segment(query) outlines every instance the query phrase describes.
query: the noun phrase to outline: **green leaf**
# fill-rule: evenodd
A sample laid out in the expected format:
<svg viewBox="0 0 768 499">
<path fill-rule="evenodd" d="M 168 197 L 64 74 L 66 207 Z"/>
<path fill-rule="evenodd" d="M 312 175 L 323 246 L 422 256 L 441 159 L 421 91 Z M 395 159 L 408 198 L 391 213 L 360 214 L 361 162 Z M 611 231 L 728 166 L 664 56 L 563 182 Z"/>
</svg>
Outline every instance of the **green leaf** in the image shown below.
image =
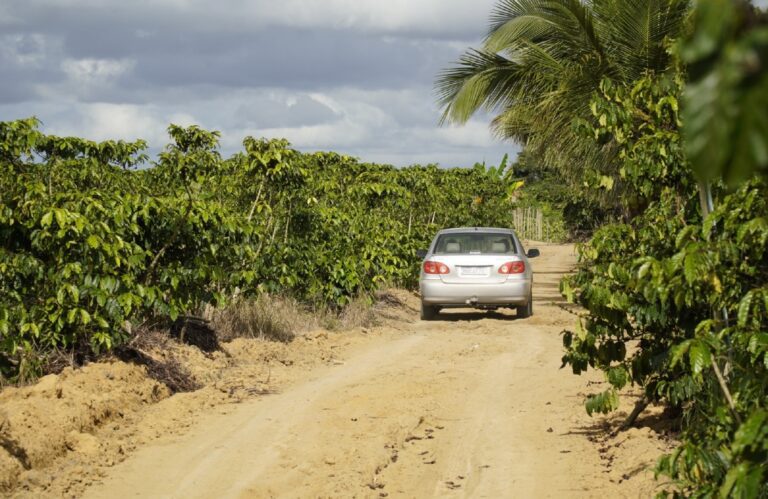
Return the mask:
<svg viewBox="0 0 768 499">
<path fill-rule="evenodd" d="M 685 254 L 684 263 L 684 273 L 686 280 L 689 284 L 695 282 L 706 275 L 709 271 L 706 257 L 697 249 Z"/>
<path fill-rule="evenodd" d="M 746 327 L 749 316 L 749 313 L 751 308 L 754 297 L 754 290 L 751 290 L 743 297 L 739 303 L 737 317 L 737 322 L 739 327 Z"/>
<path fill-rule="evenodd" d="M 67 219 L 65 210 L 60 209 L 54 209 L 53 212 L 57 223 L 59 227 L 60 228 L 64 228 Z"/>
<path fill-rule="evenodd" d="M 72 299 L 75 303 L 79 302 L 80 293 L 78 288 L 75 286 L 71 284 L 65 284 L 64 287 L 70 295 Z"/>
<path fill-rule="evenodd" d="M 608 369 L 606 373 L 607 380 L 612 386 L 618 390 L 622 389 L 628 384 L 629 380 L 629 373 L 624 366 L 615 366 Z"/>
<path fill-rule="evenodd" d="M 689 339 L 684 341 L 678 345 L 674 346 L 670 349 L 671 356 L 670 357 L 670 367 L 675 367 L 683 358 L 689 351 L 690 348 L 693 341 Z"/>
<path fill-rule="evenodd" d="M 691 370 L 694 376 L 700 376 L 703 370 L 711 365 L 711 361 L 712 361 L 710 349 L 705 343 L 698 341 L 691 343 L 689 351 L 689 358 Z"/>
<path fill-rule="evenodd" d="M 587 413 L 591 416 L 595 413 L 599 413 L 606 414 L 617 409 L 619 404 L 618 395 L 617 391 L 613 388 L 601 393 L 588 396 L 585 405 Z"/>
<path fill-rule="evenodd" d="M 599 186 L 604 188 L 609 191 L 613 189 L 614 184 L 614 180 L 612 177 L 608 176 L 601 176 L 600 178 L 600 182 Z"/>
<path fill-rule="evenodd" d="M 735 455 L 743 453 L 750 449 L 757 448 L 761 446 L 768 445 L 768 417 L 768 411 L 761 409 L 756 409 L 749 417 L 737 430 L 733 440 L 732 450 Z"/>
<path fill-rule="evenodd" d="M 98 237 L 92 234 L 92 235 L 88 236 L 87 240 L 86 241 L 89 247 L 93 248 L 91 249 L 96 249 L 100 246 L 100 242 Z"/>
<path fill-rule="evenodd" d="M 41 219 L 40 224 L 43 227 L 47 227 L 51 225 L 53 218 L 53 213 L 54 212 L 50 211 L 45 213 Z"/>
</svg>

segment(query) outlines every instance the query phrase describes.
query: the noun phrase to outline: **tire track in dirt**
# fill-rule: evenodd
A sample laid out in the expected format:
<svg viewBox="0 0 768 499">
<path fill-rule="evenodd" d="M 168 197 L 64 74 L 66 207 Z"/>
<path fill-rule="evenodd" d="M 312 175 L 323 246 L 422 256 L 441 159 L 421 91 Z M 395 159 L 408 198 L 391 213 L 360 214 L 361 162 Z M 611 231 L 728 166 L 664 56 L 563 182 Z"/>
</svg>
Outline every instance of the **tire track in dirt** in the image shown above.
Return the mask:
<svg viewBox="0 0 768 499">
<path fill-rule="evenodd" d="M 102 484 L 89 490 L 85 497 L 102 497 L 106 495 L 156 497 L 232 497 L 263 469 L 280 458 L 281 452 L 297 434 L 295 429 L 313 425 L 314 412 L 324 399 L 374 373 L 381 366 L 390 363 L 423 341 L 423 336 L 411 336 L 388 343 L 357 357 L 348 363 L 331 369 L 315 378 L 284 393 L 243 404 L 230 414 L 202 417 L 194 429 L 180 440 L 161 446 L 148 447 L 136 453 L 120 467 L 120 473 L 109 478 Z"/>
<path fill-rule="evenodd" d="M 518 320 L 512 312 L 486 314 L 474 311 L 448 311 L 436 322 L 412 322 L 405 328 L 382 328 L 373 341 L 338 361 L 339 365 L 315 370 L 280 394 L 243 402 L 228 414 L 205 413 L 186 435 L 149 444 L 109 471 L 103 483 L 89 489 L 85 497 L 574 497 L 636 497 L 649 491 L 648 479 L 637 479 L 630 485 L 612 482 L 594 444 L 586 438 L 600 431 L 598 423 L 585 415 L 582 403 L 587 383 L 596 381 L 595 375 L 577 377 L 560 370 L 561 330 L 573 324 L 573 316 L 558 306 L 557 283 L 563 271 L 570 270 L 574 259 L 571 246 L 543 246 L 541 259 L 535 260 L 535 316 Z"/>
</svg>

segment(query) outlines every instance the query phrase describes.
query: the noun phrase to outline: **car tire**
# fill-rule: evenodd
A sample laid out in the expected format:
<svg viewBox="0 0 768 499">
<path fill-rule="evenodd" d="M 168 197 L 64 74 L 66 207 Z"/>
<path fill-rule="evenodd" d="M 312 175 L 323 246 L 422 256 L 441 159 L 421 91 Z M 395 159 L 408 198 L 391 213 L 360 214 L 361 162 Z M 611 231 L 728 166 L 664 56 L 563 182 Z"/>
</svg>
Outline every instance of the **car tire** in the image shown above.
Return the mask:
<svg viewBox="0 0 768 499">
<path fill-rule="evenodd" d="M 532 292 L 529 296 L 528 303 L 524 306 L 520 306 L 516 307 L 516 314 L 518 318 L 527 318 L 533 316 L 533 303 Z"/>
<path fill-rule="evenodd" d="M 436 319 L 439 310 L 438 307 L 421 303 L 421 310 L 420 319 L 426 321 L 430 321 Z"/>
</svg>

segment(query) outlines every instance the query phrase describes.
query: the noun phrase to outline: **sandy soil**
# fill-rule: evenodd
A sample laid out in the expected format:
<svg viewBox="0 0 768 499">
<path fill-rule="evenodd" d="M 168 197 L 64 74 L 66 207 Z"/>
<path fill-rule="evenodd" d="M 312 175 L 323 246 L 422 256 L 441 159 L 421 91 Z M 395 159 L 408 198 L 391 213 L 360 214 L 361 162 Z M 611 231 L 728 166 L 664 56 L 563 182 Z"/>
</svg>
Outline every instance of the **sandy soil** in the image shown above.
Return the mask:
<svg viewBox="0 0 768 499">
<path fill-rule="evenodd" d="M 285 346 L 241 339 L 226 345 L 230 356 L 204 356 L 187 348 L 178 352 L 207 385 L 194 393 L 171 395 L 122 363 L 95 365 L 91 374 L 78 372 L 43 380 L 43 386 L 4 391 L 0 396 L 4 428 L 16 429 L 0 448 L 0 466 L 17 466 L 7 477 L 17 496 L 164 497 L 649 497 L 657 487 L 648 468 L 671 444 L 647 425 L 613 436 L 610 431 L 623 412 L 608 418 L 588 418 L 583 408 L 583 396 L 606 387 L 599 373 L 578 377 L 560 368 L 561 330 L 571 326 L 575 316 L 563 309 L 557 286 L 558 279 L 574 265 L 573 246 L 540 246 L 543 255 L 535 261 L 535 316 L 518 320 L 513 312 L 489 313 L 462 310 L 446 312 L 435 322 L 418 322 L 417 297 L 400 292 L 401 305 L 382 309 L 383 326 L 341 333 L 313 332 Z M 86 424 L 54 423 L 63 426 L 52 452 L 35 451 L 30 434 L 35 425 L 50 426 L 34 407 L 74 407 L 85 397 L 100 417 L 82 419 Z M 104 380 L 101 386 L 68 401 L 68 380 L 94 378 Z M 130 397 L 109 384 L 122 380 L 135 388 Z M 110 389 L 118 391 L 121 400 L 106 403 Z M 631 409 L 631 398 L 624 401 L 623 414 Z M 19 460 L 19 449 L 25 450 L 25 461 Z"/>
</svg>

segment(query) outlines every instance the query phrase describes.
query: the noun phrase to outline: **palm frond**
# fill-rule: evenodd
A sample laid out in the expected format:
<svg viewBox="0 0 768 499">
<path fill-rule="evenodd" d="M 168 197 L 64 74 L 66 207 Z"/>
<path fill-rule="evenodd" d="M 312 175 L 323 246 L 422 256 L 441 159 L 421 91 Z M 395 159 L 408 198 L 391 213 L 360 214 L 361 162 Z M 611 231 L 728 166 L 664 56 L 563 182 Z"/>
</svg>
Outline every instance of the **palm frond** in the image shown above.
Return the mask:
<svg viewBox="0 0 768 499">
<path fill-rule="evenodd" d="M 557 29 L 557 25 L 550 20 L 538 15 L 522 15 L 510 19 L 506 22 L 495 29 L 486 37 L 484 44 L 485 49 L 492 52 L 502 52 L 514 47 L 522 41 L 530 41 L 545 40 Z"/>
<path fill-rule="evenodd" d="M 610 169 L 611 152 L 577 139 L 572 124 L 576 119 L 590 119 L 589 103 L 604 77 L 628 84 L 649 71 L 660 72 L 667 70 L 670 63 L 667 42 L 681 33 L 691 0 L 499 0 L 491 15 L 489 31 L 481 49 L 465 52 L 455 66 L 440 73 L 436 82 L 438 101 L 443 111 L 441 122 L 465 122 L 481 108 L 496 114 L 490 126 L 497 136 L 519 142 L 560 170 L 577 172 L 587 163 Z"/>
<path fill-rule="evenodd" d="M 500 0 L 492 14 L 490 30 L 484 42 L 485 50 L 502 52 L 524 40 L 535 42 L 547 40 L 555 40 L 575 51 L 592 51 L 602 55 L 603 49 L 598 32 L 595 28 L 592 14 L 580 0 Z"/>
<path fill-rule="evenodd" d="M 621 79 L 625 81 L 634 81 L 649 71 L 662 72 L 669 68 L 670 60 L 666 42 L 680 34 L 690 5 L 689 0 L 603 0 L 598 2 L 593 2 L 595 15 L 603 29 L 611 60 L 619 62 L 614 66 L 619 70 Z"/>
<path fill-rule="evenodd" d="M 444 111 L 441 122 L 448 122 L 465 123 L 476 112 L 482 107 L 492 109 L 497 103 L 500 96 L 509 92 L 510 84 L 515 81 L 515 77 L 520 68 L 518 64 L 500 55 L 479 50 L 471 50 L 462 55 L 457 65 L 440 73 L 436 82 L 436 90 L 439 102 Z"/>
</svg>

